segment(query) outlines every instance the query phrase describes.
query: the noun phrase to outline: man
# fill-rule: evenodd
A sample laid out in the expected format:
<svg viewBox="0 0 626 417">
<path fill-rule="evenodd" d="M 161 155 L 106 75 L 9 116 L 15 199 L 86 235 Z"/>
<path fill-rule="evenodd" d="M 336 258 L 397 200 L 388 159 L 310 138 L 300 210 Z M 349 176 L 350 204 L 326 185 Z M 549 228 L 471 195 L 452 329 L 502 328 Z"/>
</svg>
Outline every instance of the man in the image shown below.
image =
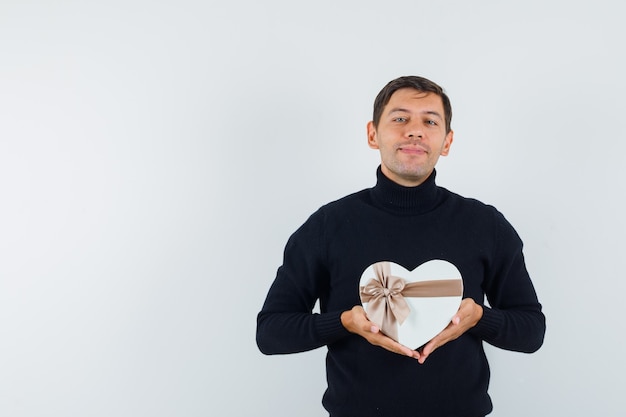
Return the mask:
<svg viewBox="0 0 626 417">
<path fill-rule="evenodd" d="M 473 199 L 465 198 L 435 185 L 435 166 L 440 155 L 448 155 L 453 139 L 450 101 L 440 86 L 424 78 L 409 76 L 393 80 L 382 89 L 375 100 L 373 119 L 366 127 L 369 147 L 379 150 L 381 156 L 376 185 L 326 205 L 313 214 L 290 238 L 285 248 L 284 259 L 258 318 L 257 344 L 264 354 L 294 353 L 327 346 L 327 388 L 322 402 L 332 417 L 484 416 L 493 410 L 488 392 L 489 370 L 482 341 L 504 349 L 530 353 L 542 346 L 545 329 L 545 319 L 524 262 L 521 241 L 514 229 L 496 209 Z M 463 278 L 463 298 L 457 313 L 445 329 L 419 349 L 402 345 L 384 334 L 368 317 L 361 304 L 359 289 L 361 275 L 369 266 L 381 261 L 395 262 L 410 271 L 433 259 L 446 260 L 457 267 Z M 311 311 L 319 298 L 320 314 Z"/>
</svg>

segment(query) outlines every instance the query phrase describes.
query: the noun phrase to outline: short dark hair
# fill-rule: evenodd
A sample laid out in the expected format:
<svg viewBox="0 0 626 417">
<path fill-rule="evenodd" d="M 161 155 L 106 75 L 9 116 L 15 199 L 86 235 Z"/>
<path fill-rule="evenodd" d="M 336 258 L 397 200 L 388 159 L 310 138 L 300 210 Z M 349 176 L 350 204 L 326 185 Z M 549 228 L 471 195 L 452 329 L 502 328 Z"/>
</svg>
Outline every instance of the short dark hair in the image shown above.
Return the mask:
<svg viewBox="0 0 626 417">
<path fill-rule="evenodd" d="M 393 93 L 402 88 L 411 88 L 421 92 L 429 93 L 433 93 L 440 96 L 443 104 L 446 133 L 450 132 L 451 127 L 452 110 L 450 100 L 441 86 L 425 78 L 417 76 L 402 76 L 391 81 L 381 90 L 374 101 L 373 118 L 374 127 L 378 126 L 384 108 L 390 100 Z"/>
</svg>

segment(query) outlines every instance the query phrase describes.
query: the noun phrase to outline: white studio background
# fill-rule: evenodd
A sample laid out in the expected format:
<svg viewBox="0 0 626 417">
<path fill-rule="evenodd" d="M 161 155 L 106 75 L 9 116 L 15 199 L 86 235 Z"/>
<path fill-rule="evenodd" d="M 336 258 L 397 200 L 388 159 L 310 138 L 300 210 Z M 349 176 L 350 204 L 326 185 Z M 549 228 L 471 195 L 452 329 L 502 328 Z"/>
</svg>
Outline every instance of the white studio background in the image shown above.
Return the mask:
<svg viewBox="0 0 626 417">
<path fill-rule="evenodd" d="M 623 258 L 625 226 L 623 100 L 626 93 L 623 41 L 626 37 L 619 1 L 432 2 L 324 1 L 302 3 L 284 0 L 228 2 L 190 0 L 168 1 L 0 1 L 0 415 L 10 417 L 61 416 L 323 416 L 324 349 L 296 355 L 263 357 L 254 342 L 255 319 L 279 264 L 286 239 L 319 205 L 374 184 L 378 155 L 366 147 L 365 130 L 375 95 L 393 77 L 410 74 L 427 76 L 445 87 L 453 102 L 455 139 L 450 155 L 439 163 L 438 184 L 497 206 L 522 235 L 529 267 L 547 316 L 548 330 L 543 348 L 533 356 L 487 348 L 492 367 L 493 417 L 621 415 L 626 407 L 623 392 Z"/>
</svg>

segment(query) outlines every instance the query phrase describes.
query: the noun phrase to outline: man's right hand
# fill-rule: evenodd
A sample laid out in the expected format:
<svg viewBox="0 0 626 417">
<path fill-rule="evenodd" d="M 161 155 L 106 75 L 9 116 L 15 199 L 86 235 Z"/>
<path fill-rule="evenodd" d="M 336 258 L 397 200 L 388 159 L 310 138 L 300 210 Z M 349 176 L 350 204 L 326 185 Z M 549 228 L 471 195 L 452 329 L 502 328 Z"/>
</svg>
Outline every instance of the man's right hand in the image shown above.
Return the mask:
<svg viewBox="0 0 626 417">
<path fill-rule="evenodd" d="M 402 345 L 380 332 L 380 329 L 373 323 L 369 321 L 362 306 L 358 305 L 349 310 L 342 313 L 341 317 L 341 321 L 343 325 L 349 332 L 360 335 L 373 345 L 379 346 L 391 352 L 414 358 L 419 360 L 420 356 L 419 352 Z"/>
</svg>

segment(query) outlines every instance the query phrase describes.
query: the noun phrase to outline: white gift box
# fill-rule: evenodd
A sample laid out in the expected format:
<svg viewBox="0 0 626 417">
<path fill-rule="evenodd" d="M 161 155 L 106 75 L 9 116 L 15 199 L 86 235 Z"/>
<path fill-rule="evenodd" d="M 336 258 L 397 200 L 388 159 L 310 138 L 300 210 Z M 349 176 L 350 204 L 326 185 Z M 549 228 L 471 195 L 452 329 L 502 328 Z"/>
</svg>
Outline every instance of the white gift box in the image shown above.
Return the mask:
<svg viewBox="0 0 626 417">
<path fill-rule="evenodd" d="M 460 306 L 463 286 L 461 274 L 452 263 L 442 260 L 431 260 L 410 271 L 395 263 L 386 261 L 376 263 L 367 268 L 362 275 L 360 282 L 360 290 L 361 300 L 370 320 L 386 334 L 403 345 L 413 349 L 419 348 L 439 333 L 448 325 Z"/>
</svg>

